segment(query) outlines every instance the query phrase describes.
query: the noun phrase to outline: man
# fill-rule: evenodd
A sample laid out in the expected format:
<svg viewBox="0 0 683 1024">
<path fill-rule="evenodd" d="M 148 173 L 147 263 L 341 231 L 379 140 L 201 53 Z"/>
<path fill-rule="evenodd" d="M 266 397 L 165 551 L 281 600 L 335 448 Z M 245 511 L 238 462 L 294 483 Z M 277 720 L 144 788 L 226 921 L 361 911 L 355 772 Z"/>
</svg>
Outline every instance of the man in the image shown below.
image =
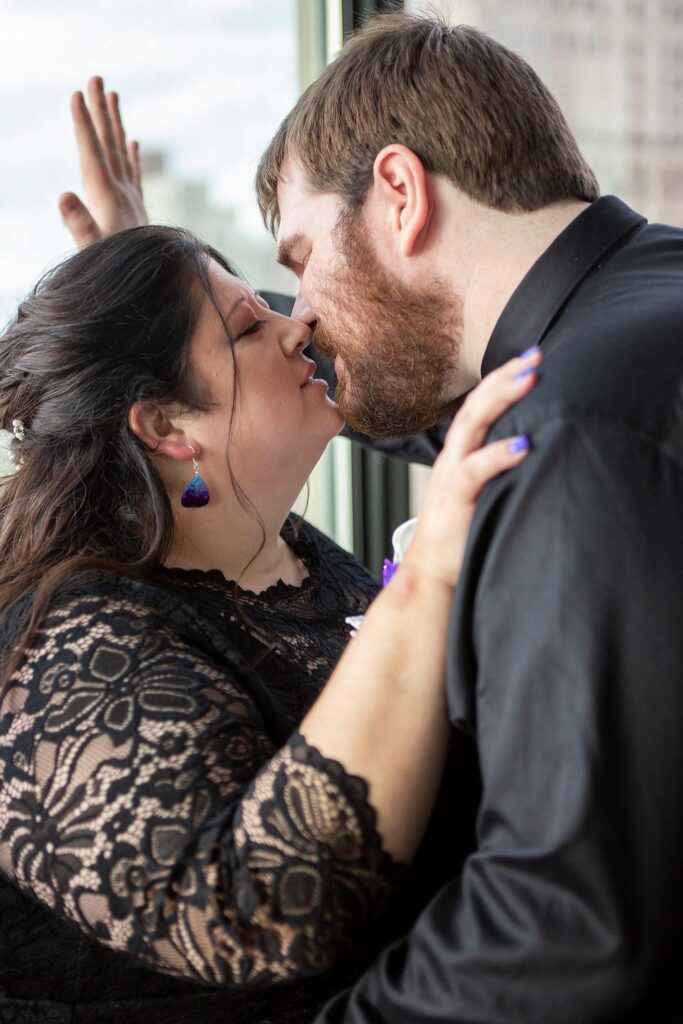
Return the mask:
<svg viewBox="0 0 683 1024">
<path fill-rule="evenodd" d="M 382 439 L 420 431 L 448 418 L 466 391 L 509 356 L 540 343 L 545 354 L 540 384 L 493 429 L 492 437 L 529 433 L 535 446 L 524 466 L 489 485 L 477 509 L 452 615 L 447 671 L 447 705 L 459 749 L 476 748 L 481 772 L 474 845 L 463 867 L 454 851 L 452 876 L 400 942 L 386 950 L 353 990 L 327 1006 L 318 1024 L 592 1024 L 596 1022 L 670 1024 L 683 1020 L 683 993 L 677 979 L 683 919 L 679 866 L 683 861 L 683 597 L 683 288 L 683 232 L 647 223 L 617 199 L 603 197 L 552 97 L 525 62 L 474 30 L 391 14 L 355 38 L 300 99 L 264 155 L 256 182 L 263 215 L 277 232 L 281 258 L 301 279 L 294 314 L 314 326 L 317 345 L 335 362 L 338 405 L 353 428 Z M 454 759 L 438 809 L 467 806 L 467 782 Z M 88 211 L 61 206 L 74 233 L 87 241 Z"/>
<path fill-rule="evenodd" d="M 419 431 L 449 415 L 463 392 L 510 356 L 536 343 L 545 351 L 541 382 L 532 395 L 502 419 L 492 435 L 530 433 L 536 449 L 521 469 L 490 484 L 477 511 L 452 617 L 447 690 L 450 721 L 476 738 L 483 784 L 474 851 L 401 942 L 386 951 L 351 993 L 329 1005 L 319 1022 L 530 1024 L 683 1021 L 683 991 L 678 980 L 683 920 L 679 867 L 683 857 L 683 232 L 647 223 L 616 198 L 602 197 L 555 102 L 526 63 L 475 30 L 395 14 L 379 20 L 349 44 L 299 100 L 262 159 L 256 186 L 264 217 L 277 232 L 281 258 L 301 280 L 293 314 L 315 326 L 315 343 L 336 362 L 338 403 L 350 426 L 379 438 Z"/>
</svg>

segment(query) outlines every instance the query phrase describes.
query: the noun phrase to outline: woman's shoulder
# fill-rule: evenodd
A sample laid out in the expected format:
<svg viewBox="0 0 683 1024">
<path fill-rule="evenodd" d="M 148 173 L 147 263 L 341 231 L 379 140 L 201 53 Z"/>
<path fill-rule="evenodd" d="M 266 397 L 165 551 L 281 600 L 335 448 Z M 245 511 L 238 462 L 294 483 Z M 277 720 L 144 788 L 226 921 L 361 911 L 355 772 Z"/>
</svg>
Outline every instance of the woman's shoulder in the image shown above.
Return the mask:
<svg viewBox="0 0 683 1024">
<path fill-rule="evenodd" d="M 239 723 L 259 733 L 266 731 L 270 705 L 262 685 L 229 638 L 213 627 L 187 599 L 146 581 L 110 572 L 86 570 L 62 578 L 33 630 L 27 636 L 24 631 L 31 609 L 30 594 L 21 614 L 16 616 L 11 635 L 1 636 L 8 622 L 0 622 L 0 645 L 7 650 L 10 644 L 20 644 L 23 656 L 10 676 L 4 697 L 11 708 L 25 700 L 32 715 L 44 718 L 54 713 L 59 721 L 81 713 L 80 709 L 97 705 L 93 728 L 105 732 L 118 713 L 152 714 L 159 723 L 189 715 Z"/>
<path fill-rule="evenodd" d="M 203 666 L 212 674 L 228 671 L 234 679 L 252 677 L 234 644 L 204 619 L 196 602 L 191 597 L 151 579 L 142 579 L 116 572 L 97 569 L 81 569 L 64 576 L 55 587 L 33 633 L 29 658 L 36 666 L 51 660 L 55 650 L 67 650 L 80 661 L 112 660 L 117 650 L 119 663 L 125 662 L 130 673 L 132 661 L 141 668 L 151 661 L 158 661 L 162 651 L 171 658 L 177 668 L 194 666 L 197 671 Z M 25 594 L 0 621 L 0 642 L 6 648 L 20 640 L 36 595 L 34 590 Z"/>
<path fill-rule="evenodd" d="M 72 620 L 80 622 L 84 627 L 90 618 L 114 614 L 134 601 L 135 580 L 116 573 L 90 569 L 83 569 L 67 573 L 58 580 L 50 592 L 39 623 L 39 629 L 44 630 L 60 622 Z M 12 641 L 13 634 L 21 629 L 39 596 L 39 588 L 37 584 L 25 591 L 0 613 L 0 636 L 4 645 Z M 143 617 L 146 612 L 152 614 L 154 610 L 152 602 L 136 602 Z"/>
<path fill-rule="evenodd" d="M 69 573 L 61 579 L 50 596 L 45 612 L 45 624 L 71 620 L 86 629 L 97 621 L 125 621 L 137 631 L 154 630 L 164 625 L 171 628 L 177 617 L 176 612 L 183 604 L 182 597 L 153 581 L 113 571 L 98 569 L 83 569 Z M 27 605 L 31 603 L 35 595 L 33 591 L 23 599 Z"/>
</svg>

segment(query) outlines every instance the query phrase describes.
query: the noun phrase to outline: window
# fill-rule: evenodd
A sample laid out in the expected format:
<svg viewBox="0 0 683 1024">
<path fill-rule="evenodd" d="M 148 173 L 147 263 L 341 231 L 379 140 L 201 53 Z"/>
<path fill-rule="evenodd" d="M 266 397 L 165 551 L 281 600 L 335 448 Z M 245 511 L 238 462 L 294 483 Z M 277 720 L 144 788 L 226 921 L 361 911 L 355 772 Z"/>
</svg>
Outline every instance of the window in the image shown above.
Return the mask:
<svg viewBox="0 0 683 1024">
<path fill-rule="evenodd" d="M 71 251 L 71 239 L 60 223 L 55 203 L 61 191 L 79 189 L 79 176 L 68 107 L 69 93 L 83 88 L 91 74 L 102 73 L 107 87 L 119 91 L 128 133 L 141 142 L 145 198 L 152 220 L 189 227 L 226 253 L 255 288 L 294 295 L 295 278 L 274 262 L 274 245 L 261 222 L 251 187 L 257 161 L 269 138 L 298 95 L 341 47 L 344 36 L 375 12 L 400 6 L 400 0 L 263 0 L 257 5 L 237 0 L 150 0 L 142 5 L 136 0 L 67 0 L 55 7 L 46 0 L 5 0 L 2 27 L 8 41 L 1 71 L 5 112 L 0 180 L 5 232 L 0 239 L 0 321 L 5 322 L 39 274 Z M 333 441 L 311 476 L 308 500 L 304 494 L 296 505 L 314 523 L 377 570 L 389 552 L 392 527 L 409 516 L 407 468 L 375 453 L 361 452 L 339 437 Z M 9 468 L 3 456 L 5 440 L 0 434 L 0 474 Z"/>
<path fill-rule="evenodd" d="M 262 0 L 257 9 L 235 0 L 153 0 L 144 4 L 130 0 L 94 4 L 79 0 L 53 6 L 44 0 L 8 0 L 3 9 L 3 35 L 17 45 L 7 46 L 2 65 L 3 106 L 6 113 L 0 180 L 5 231 L 0 239 L 0 315 L 4 320 L 44 266 L 70 251 L 70 241 L 55 210 L 59 192 L 78 188 L 79 177 L 68 110 L 68 96 L 94 73 L 103 73 L 107 85 L 119 91 L 129 133 L 141 141 L 148 179 L 148 200 L 152 217 L 193 227 L 219 243 L 257 287 L 281 288 L 289 281 L 273 259 L 273 246 L 260 221 L 253 195 L 252 181 L 258 156 L 297 96 L 299 87 L 297 6 L 294 0 Z"/>
<path fill-rule="evenodd" d="M 276 264 L 274 243 L 263 226 L 253 193 L 253 179 L 260 154 L 301 90 L 324 66 L 327 52 L 336 52 L 342 41 L 342 0 L 261 0 L 258 5 L 235 0 L 103 0 L 95 5 L 85 0 L 68 0 L 55 6 L 44 0 L 5 0 L 2 21 L 6 46 L 1 69 L 4 116 L 0 188 L 4 229 L 0 239 L 0 322 L 5 323 L 41 272 L 72 251 L 71 241 L 59 218 L 55 201 L 63 190 L 81 190 L 69 112 L 69 96 L 95 73 L 103 74 L 107 88 L 118 90 L 129 136 L 141 142 L 145 198 L 151 220 L 190 227 L 227 255 L 254 287 L 293 294 L 297 283 L 290 273 Z M 346 443 L 336 440 L 312 475 L 307 516 L 347 547 L 353 546 L 350 454 Z"/>
<path fill-rule="evenodd" d="M 572 10 L 566 5 L 547 5 L 538 12 L 544 32 L 516 18 L 505 0 L 467 0 L 467 19 L 461 16 L 462 0 L 449 0 L 443 5 L 454 22 L 466 21 L 485 30 L 502 43 L 519 51 L 535 68 L 556 97 L 599 180 L 603 192 L 616 192 L 650 219 L 683 225 L 683 204 L 671 181 L 664 189 L 654 188 L 646 181 L 643 188 L 634 188 L 639 176 L 631 174 L 631 165 L 643 159 L 642 144 L 636 144 L 635 130 L 644 115 L 646 98 L 657 94 L 656 109 L 648 108 L 648 147 L 652 165 L 661 164 L 663 154 L 683 169 L 683 149 L 677 103 L 657 83 L 669 54 L 680 52 L 683 42 L 683 23 L 671 23 L 674 10 L 683 10 L 681 3 L 645 5 L 641 0 L 629 0 L 623 5 L 578 5 Z M 430 10 L 430 0 L 407 0 L 405 8 L 418 12 Z M 595 46 L 577 46 L 580 40 L 594 38 Z M 680 74 L 669 79 L 675 95 Z M 648 32 L 642 35 L 642 21 L 647 11 Z M 571 71 L 567 48 L 576 50 Z"/>
</svg>

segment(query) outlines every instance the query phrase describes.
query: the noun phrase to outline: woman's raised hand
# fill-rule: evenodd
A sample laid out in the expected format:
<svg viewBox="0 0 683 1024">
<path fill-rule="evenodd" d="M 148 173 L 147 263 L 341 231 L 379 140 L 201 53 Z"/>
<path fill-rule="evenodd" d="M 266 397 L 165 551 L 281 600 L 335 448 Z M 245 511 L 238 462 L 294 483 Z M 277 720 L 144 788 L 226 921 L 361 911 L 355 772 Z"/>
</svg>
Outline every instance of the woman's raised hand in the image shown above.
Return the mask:
<svg viewBox="0 0 683 1024">
<path fill-rule="evenodd" d="M 139 147 L 137 142 L 127 142 L 120 112 L 118 95 L 113 92 L 105 93 L 103 79 L 97 75 L 88 82 L 88 104 L 81 92 L 74 93 L 71 99 L 71 109 L 87 206 L 72 192 L 63 193 L 57 201 L 62 218 L 78 247 L 82 248 L 101 238 L 128 228 L 146 224 L 148 220 L 143 201 L 140 177 Z"/>
<path fill-rule="evenodd" d="M 449 429 L 443 450 L 435 462 L 418 523 L 404 561 L 450 586 L 455 586 L 459 576 L 469 529 L 479 495 L 485 484 L 501 473 L 518 465 L 529 452 L 529 439 L 525 436 L 509 438 L 484 445 L 488 430 L 508 408 L 529 393 L 537 379 L 536 370 L 542 359 L 541 351 L 535 347 L 519 358 L 513 359 L 488 375 L 468 396 Z"/>
</svg>

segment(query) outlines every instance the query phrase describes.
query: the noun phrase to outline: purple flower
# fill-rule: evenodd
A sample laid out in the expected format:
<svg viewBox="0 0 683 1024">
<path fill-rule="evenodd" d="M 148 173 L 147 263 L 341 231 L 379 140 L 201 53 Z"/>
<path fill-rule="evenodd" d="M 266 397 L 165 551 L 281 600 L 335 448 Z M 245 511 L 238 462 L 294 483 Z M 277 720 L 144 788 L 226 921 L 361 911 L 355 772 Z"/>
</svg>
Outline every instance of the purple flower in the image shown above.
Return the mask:
<svg viewBox="0 0 683 1024">
<path fill-rule="evenodd" d="M 400 562 L 393 562 L 387 559 L 385 559 L 383 563 L 382 584 L 386 587 L 392 579 L 396 572 L 399 566 Z"/>
</svg>

